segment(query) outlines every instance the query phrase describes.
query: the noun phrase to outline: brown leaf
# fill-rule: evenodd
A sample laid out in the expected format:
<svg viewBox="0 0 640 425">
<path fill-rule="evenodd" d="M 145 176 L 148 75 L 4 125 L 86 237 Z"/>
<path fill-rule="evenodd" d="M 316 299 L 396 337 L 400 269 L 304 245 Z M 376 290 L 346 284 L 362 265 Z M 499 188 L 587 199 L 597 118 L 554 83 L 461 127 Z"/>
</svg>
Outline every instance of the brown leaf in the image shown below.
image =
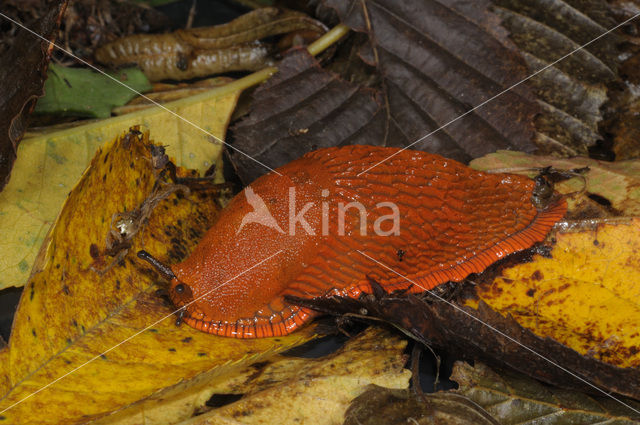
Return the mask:
<svg viewBox="0 0 640 425">
<path fill-rule="evenodd" d="M 542 110 L 536 121 L 537 134 L 535 140 L 540 152 L 567 155 L 587 154 L 587 149 L 603 138 L 598 127 L 603 118 L 600 109 L 607 100 L 609 95 L 606 84 L 618 79 L 616 57 L 619 52 L 617 34 L 608 34 L 531 78 L 527 83 L 535 93 Z M 510 33 L 509 37 L 517 46 L 527 65 L 529 74 L 535 72 L 600 36 L 617 23 L 603 1 L 577 3 L 569 1 L 555 0 L 550 4 L 518 0 L 493 0 L 493 12 L 501 18 L 501 23 Z"/>
<path fill-rule="evenodd" d="M 636 368 L 622 368 L 582 355 L 560 343 L 548 338 L 540 337 L 523 327 L 510 316 L 504 317 L 481 301 L 476 309 L 436 300 L 429 302 L 428 298 L 397 294 L 385 294 L 380 287 L 376 294 L 363 297 L 358 300 L 337 297 L 303 300 L 290 298 L 292 302 L 327 313 L 339 315 L 379 318 L 395 326 L 425 344 L 430 344 L 469 359 L 481 359 L 487 363 L 510 368 L 545 382 L 563 387 L 593 393 L 598 391 L 548 361 L 550 360 L 589 382 L 595 382 L 601 389 L 640 399 L 640 389 L 636 384 L 640 379 L 640 370 Z M 518 261 L 513 256 L 511 261 Z"/>
<path fill-rule="evenodd" d="M 430 425 L 441 424 L 466 425 L 500 425 L 488 413 L 477 404 L 466 397 L 452 392 L 442 392 L 427 394 L 421 399 L 408 390 L 387 389 L 371 385 L 365 393 L 354 399 L 346 413 L 344 425 L 368 425 L 409 424 Z"/>
<path fill-rule="evenodd" d="M 278 65 L 279 72 L 256 91 L 252 105 L 252 113 L 234 128 L 235 139 L 234 146 L 252 157 L 274 168 L 285 164 L 300 157 L 305 153 L 320 148 L 348 144 L 384 144 L 376 137 L 384 128 L 382 100 L 376 90 L 363 88 L 341 79 L 335 74 L 323 70 L 312 56 L 304 49 L 296 49 Z M 242 181 L 247 184 L 269 170 L 248 157 L 234 151 L 229 155 Z"/>
<path fill-rule="evenodd" d="M 463 394 L 484 408 L 502 424 L 523 423 L 584 424 L 613 424 L 626 425 L 637 424 L 640 419 L 640 415 L 612 399 L 604 397 L 594 397 L 584 394 L 550 387 L 518 374 L 505 371 L 495 371 L 478 362 L 473 366 L 463 362 L 456 362 L 453 367 L 452 377 L 459 385 L 458 393 Z M 629 400 L 624 401 L 637 410 L 640 410 L 640 403 Z"/>
<path fill-rule="evenodd" d="M 324 70 L 304 52 L 294 52 L 284 59 L 271 83 L 256 91 L 251 114 L 234 128 L 235 146 L 272 167 L 280 166 L 317 147 L 364 143 L 373 145 L 406 146 L 442 126 L 446 127 L 415 144 L 413 148 L 436 153 L 465 162 L 500 148 L 532 152 L 537 146 L 540 151 L 563 155 L 583 153 L 603 137 L 597 132 L 601 119 L 600 108 L 607 99 L 606 83 L 616 80 L 615 36 L 606 37 L 516 87 L 511 86 L 606 30 L 612 20 L 608 11 L 590 4 L 573 7 L 559 0 L 554 1 L 554 11 L 544 11 L 545 7 L 515 0 L 496 0 L 494 7 L 488 0 L 472 2 L 447 1 L 399 2 L 391 0 L 351 1 L 322 0 L 318 13 L 336 12 L 341 21 L 362 34 L 351 35 L 347 43 L 355 44 L 351 51 L 343 49 L 336 61 L 365 63 L 366 71 L 356 66 L 338 67 L 344 80 Z M 265 172 L 266 168 L 249 164 L 242 155 L 230 154 L 242 181 L 248 183 Z M 499 97 L 470 112 L 475 107 L 508 89 Z M 370 42 L 359 43 L 363 33 Z M 447 126 L 447 123 L 468 112 L 465 116 Z M 363 87 L 371 89 L 367 100 Z"/>
<path fill-rule="evenodd" d="M 61 18 L 67 4 L 67 0 L 58 0 L 51 4 L 49 12 L 40 19 L 33 27 L 33 31 L 51 41 L 46 42 L 25 30 L 20 29 L 17 38 L 10 49 L 5 52 L 0 60 L 1 65 L 0 70 L 0 124 L 0 190 L 5 186 L 9 179 L 12 167 L 17 155 L 17 147 L 26 128 L 26 121 L 33 108 L 38 97 L 42 96 L 47 67 Z"/>
<path fill-rule="evenodd" d="M 419 2 L 403 7 L 396 2 L 386 0 L 341 2 L 325 0 L 324 4 L 335 9 L 341 20 L 354 29 L 368 33 L 373 46 L 379 48 L 379 72 L 393 82 L 393 75 L 388 72 L 385 54 L 400 59 L 405 45 L 386 31 L 385 24 L 390 21 L 412 35 L 421 29 L 426 40 L 434 40 L 438 47 L 457 60 L 441 77 L 424 66 L 418 68 L 457 100 L 474 106 L 500 92 L 501 88 L 492 88 L 482 97 L 474 97 L 474 91 L 482 95 L 485 76 L 507 88 L 604 33 L 616 23 L 604 2 L 567 2 L 555 0 L 551 3 L 514 0 L 485 0 L 473 2 L 435 1 Z M 609 34 L 531 78 L 515 90 L 520 91 L 526 87 L 534 91 L 540 114 L 535 121 L 535 135 L 531 132 L 506 138 L 513 143 L 522 140 L 535 143 L 542 152 L 568 154 L 586 154 L 586 148 L 602 138 L 598 133 L 598 124 L 602 119 L 599 109 L 608 98 L 606 84 L 616 79 L 617 36 Z M 485 119 L 484 114 L 505 119 L 518 117 L 508 110 L 518 106 L 508 93 L 474 112 Z M 448 88 L 455 75 L 468 67 L 477 73 L 468 77 L 470 86 L 456 94 Z M 467 121 L 465 129 L 473 132 L 477 127 Z M 504 124 L 497 126 L 488 120 L 501 135 Z M 433 22 L 422 17 L 429 11 L 432 18 Z M 426 56 L 439 56 L 430 48 Z M 480 146 L 489 143 L 478 136 Z M 386 15 L 390 18 L 375 18 Z"/>
</svg>

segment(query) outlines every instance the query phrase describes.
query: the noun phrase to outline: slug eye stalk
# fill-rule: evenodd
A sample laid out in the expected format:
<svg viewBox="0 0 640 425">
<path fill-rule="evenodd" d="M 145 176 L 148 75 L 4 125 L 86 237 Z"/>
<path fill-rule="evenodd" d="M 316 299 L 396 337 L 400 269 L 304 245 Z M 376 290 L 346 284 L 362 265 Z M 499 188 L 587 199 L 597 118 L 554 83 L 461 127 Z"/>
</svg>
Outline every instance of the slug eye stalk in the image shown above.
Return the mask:
<svg viewBox="0 0 640 425">
<path fill-rule="evenodd" d="M 168 266 L 162 263 L 157 259 L 147 252 L 143 250 L 139 250 L 137 254 L 139 258 L 146 261 L 150 264 L 165 278 L 171 281 L 171 280 L 176 279 L 176 276 Z"/>
</svg>

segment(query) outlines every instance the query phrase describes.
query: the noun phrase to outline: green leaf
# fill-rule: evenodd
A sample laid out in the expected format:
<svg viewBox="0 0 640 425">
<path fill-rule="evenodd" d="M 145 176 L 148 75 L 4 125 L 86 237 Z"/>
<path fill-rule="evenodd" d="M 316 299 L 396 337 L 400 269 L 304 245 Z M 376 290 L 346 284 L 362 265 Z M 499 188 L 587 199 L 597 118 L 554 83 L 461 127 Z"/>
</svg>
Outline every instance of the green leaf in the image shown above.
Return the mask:
<svg viewBox="0 0 640 425">
<path fill-rule="evenodd" d="M 87 69 L 62 67 L 51 64 L 48 70 L 48 77 L 44 86 L 45 96 L 39 99 L 35 109 L 35 113 L 100 118 L 106 118 L 111 115 L 111 111 L 114 107 L 123 105 L 137 95 L 135 92 L 104 75 Z M 143 92 L 151 89 L 151 85 L 145 75 L 138 68 L 129 68 L 107 74 L 139 92 Z"/>
</svg>

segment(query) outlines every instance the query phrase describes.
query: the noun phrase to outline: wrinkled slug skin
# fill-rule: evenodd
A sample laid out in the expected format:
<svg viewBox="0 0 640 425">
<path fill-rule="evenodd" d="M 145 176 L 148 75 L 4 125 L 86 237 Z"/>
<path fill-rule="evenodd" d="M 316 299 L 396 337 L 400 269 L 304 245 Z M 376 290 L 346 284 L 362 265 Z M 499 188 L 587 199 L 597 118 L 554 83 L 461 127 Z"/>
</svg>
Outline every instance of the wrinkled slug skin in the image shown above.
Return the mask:
<svg viewBox="0 0 640 425">
<path fill-rule="evenodd" d="M 411 293 L 423 292 L 447 281 L 459 281 L 511 253 L 528 248 L 545 238 L 551 228 L 566 213 L 566 203 L 562 199 L 539 210 L 531 203 L 534 181 L 524 176 L 480 173 L 452 160 L 422 152 L 369 146 L 349 146 L 318 150 L 288 164 L 258 179 L 233 199 L 189 257 L 171 268 L 177 277 L 171 284 L 170 296 L 176 305 L 181 306 L 195 298 L 202 297 L 187 307 L 184 321 L 191 326 L 214 334 L 247 338 L 286 335 L 311 319 L 314 311 L 290 305 L 283 300 L 285 294 L 307 297 L 321 296 L 331 293 L 354 297 L 370 290 L 368 277 L 374 279 L 389 291 L 408 288 Z M 367 215 L 362 217 L 357 207 L 346 208 L 341 221 L 341 207 L 353 202 L 361 204 Z M 179 283 L 189 288 L 179 295 L 175 290 Z M 393 154 L 397 154 L 363 174 L 359 174 Z M 393 270 L 376 263 L 358 251 L 365 253 Z"/>
</svg>

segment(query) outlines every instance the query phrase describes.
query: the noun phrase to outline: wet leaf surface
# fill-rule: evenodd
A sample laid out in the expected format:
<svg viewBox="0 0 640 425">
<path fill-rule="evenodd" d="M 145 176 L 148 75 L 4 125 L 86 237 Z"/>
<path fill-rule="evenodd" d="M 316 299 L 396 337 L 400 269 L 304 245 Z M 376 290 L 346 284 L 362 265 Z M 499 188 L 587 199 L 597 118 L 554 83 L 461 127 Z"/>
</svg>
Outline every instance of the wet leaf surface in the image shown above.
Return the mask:
<svg viewBox="0 0 640 425">
<path fill-rule="evenodd" d="M 221 145 L 212 142 L 207 135 L 190 125 L 181 121 L 170 112 L 156 107 L 130 114 L 90 123 L 68 129 L 27 137 L 20 146 L 19 155 L 14 171 L 15 177 L 0 195 L 0 231 L 4 236 L 2 243 L 3 254 L 0 258 L 0 288 L 25 285 L 36 255 L 47 232 L 57 215 L 69 192 L 75 185 L 98 148 L 118 135 L 122 130 L 141 123 L 143 127 L 161 135 L 168 155 L 176 160 L 178 165 L 196 169 L 202 174 L 215 164 L 217 182 L 222 180 Z M 224 140 L 227 125 L 234 108 L 241 89 L 229 85 L 188 98 L 166 104 L 166 107 L 219 138 Z"/>
<path fill-rule="evenodd" d="M 8 183 L 12 168 L 17 156 L 17 149 L 27 125 L 27 119 L 33 108 L 38 97 L 43 94 L 43 87 L 52 47 L 51 42 L 46 42 L 25 30 L 20 30 L 11 48 L 4 52 L 0 61 L 0 81 L 2 81 L 0 96 L 0 191 Z M 67 1 L 59 0 L 51 3 L 49 12 L 40 19 L 31 30 L 54 42 Z"/>
<path fill-rule="evenodd" d="M 457 362 L 454 366 L 452 377 L 459 385 L 458 393 L 463 394 L 488 411 L 500 424 L 531 423 L 541 423 L 557 425 L 572 424 L 601 424 L 629 425 L 638 423 L 640 416 L 628 408 L 609 398 L 591 396 L 571 391 L 567 391 L 545 385 L 521 375 L 505 371 L 497 372 L 478 362 L 473 366 L 463 362 Z M 634 408 L 640 410 L 640 403 L 629 400 L 624 401 Z"/>
<path fill-rule="evenodd" d="M 127 85 L 126 87 L 104 75 L 84 68 L 67 68 L 52 64 L 48 70 L 48 78 L 44 86 L 45 95 L 38 102 L 35 109 L 35 113 L 69 116 L 100 118 L 110 117 L 113 107 L 121 106 L 137 95 L 133 90 L 144 93 L 152 87 L 144 75 L 136 68 L 123 69 L 115 73 L 111 73 L 110 76 Z"/>
<path fill-rule="evenodd" d="M 98 152 L 91 166 L 71 193 L 50 235 L 49 243 L 43 246 L 39 262 L 24 291 L 14 322 L 9 345 L 7 372 L 10 389 L 0 400 L 0 411 L 24 399 L 1 415 L 0 423 L 43 424 L 75 423 L 100 416 L 149 396 L 157 391 L 198 377 L 202 373 L 221 374 L 240 363 L 257 361 L 309 338 L 313 332 L 310 328 L 285 338 L 246 341 L 215 337 L 184 326 L 176 328 L 171 308 L 157 293 L 159 276 L 135 257 L 135 251 L 144 248 L 169 264 L 184 258 L 208 228 L 218 212 L 214 194 L 204 192 L 188 195 L 179 191 L 166 191 L 170 186 L 156 184 L 157 169 L 152 166 L 147 139 L 129 133 Z M 139 218 L 145 217 L 134 212 L 151 196 L 159 197 L 160 202 L 133 238 L 127 254 L 111 268 L 107 267 L 114 258 L 107 254 L 105 239 L 112 226 L 113 214 L 128 212 Z M 31 397 L 26 397 L 97 356 L 95 360 Z M 102 276 L 95 270 L 107 270 Z"/>
</svg>

